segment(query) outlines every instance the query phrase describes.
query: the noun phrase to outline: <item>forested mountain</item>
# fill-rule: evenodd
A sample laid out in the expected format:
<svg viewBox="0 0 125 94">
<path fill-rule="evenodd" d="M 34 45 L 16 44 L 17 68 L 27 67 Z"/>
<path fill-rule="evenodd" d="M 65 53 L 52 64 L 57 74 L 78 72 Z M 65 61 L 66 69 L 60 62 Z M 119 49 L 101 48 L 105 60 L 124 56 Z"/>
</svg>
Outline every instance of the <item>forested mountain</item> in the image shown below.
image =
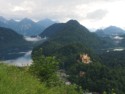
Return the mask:
<svg viewBox="0 0 125 94">
<path fill-rule="evenodd" d="M 42 37 L 46 37 L 50 40 L 53 40 L 55 43 L 55 41 L 60 44 L 62 45 L 74 43 L 81 43 L 85 46 L 90 46 L 88 47 L 97 49 L 99 48 L 108 46 L 108 42 L 107 44 L 106 41 L 101 40 L 97 35 L 90 32 L 89 31 L 87 28 L 81 25 L 75 20 L 71 20 L 66 23 L 60 23 L 51 25 L 51 26 L 43 31 L 40 36 Z"/>
<path fill-rule="evenodd" d="M 59 68 L 64 70 L 67 75 L 69 75 L 65 78 L 72 83 L 74 83 L 81 87 L 88 92 L 92 92 L 101 94 L 114 94 L 112 93 L 120 94 L 124 94 L 125 90 L 124 86 L 125 82 L 123 79 L 125 79 L 124 75 L 123 62 L 118 61 L 121 60 L 123 61 L 125 59 L 120 59 L 121 56 L 122 58 L 122 52 L 118 58 L 117 55 L 119 54 L 113 54 L 116 56 L 113 56 L 107 52 L 106 51 L 104 55 L 103 49 L 108 49 L 108 47 L 116 47 L 112 44 L 112 40 L 110 41 L 107 39 L 102 38 L 102 39 L 96 35 L 88 31 L 88 29 L 81 25 L 76 21 L 75 20 L 71 20 L 66 23 L 54 24 L 52 25 L 44 31 L 41 35 L 41 37 L 47 37 L 48 40 L 34 49 L 32 55 L 34 62 L 36 61 L 36 65 L 42 65 L 40 57 L 42 56 L 46 57 L 47 56 L 55 58 L 59 61 Z M 116 67 L 112 67 L 114 61 L 116 66 L 120 64 L 120 66 Z M 99 50 L 99 52 L 97 55 L 97 50 Z M 119 60 L 116 60 L 114 59 L 118 59 Z M 117 63 L 115 62 L 119 62 L 119 63 Z M 113 58 L 113 63 L 112 61 Z"/>
<path fill-rule="evenodd" d="M 60 23 L 52 25 L 45 30 L 41 35 L 41 37 L 47 37 L 48 40 L 41 45 L 35 48 L 36 51 L 41 48 L 44 50 L 42 50 L 44 55 L 49 56 L 49 55 L 54 56 L 52 55 L 56 56 L 64 62 L 68 62 L 68 61 L 72 59 L 74 60 L 76 56 L 80 54 L 81 53 L 90 53 L 90 55 L 95 54 L 89 49 L 97 49 L 102 47 L 103 43 L 103 41 L 99 39 L 96 35 L 90 32 L 89 31 L 88 29 L 81 25 L 75 20 L 71 20 L 66 23 Z M 68 63 L 66 63 L 65 67 L 66 66 L 68 66 Z M 95 56 L 96 58 L 96 55 L 93 55 L 93 57 Z M 36 56 L 35 54 L 34 56 Z M 67 58 L 69 59 L 66 59 Z"/>
<path fill-rule="evenodd" d="M 8 20 L 7 20 L 1 16 L 0 19 L 0 27 L 4 27 L 13 29 L 14 30 L 19 34 L 26 36 L 34 36 L 39 34 L 46 28 L 54 23 L 53 21 L 49 20 L 43 20 L 36 22 L 32 21 L 31 19 L 25 18 L 20 21 L 16 21 L 12 19 Z"/>
<path fill-rule="evenodd" d="M 118 27 L 114 26 L 110 26 L 104 29 L 98 29 L 95 33 L 99 36 L 103 37 L 117 35 L 121 35 L 125 34 L 125 30 L 122 29 Z"/>
<path fill-rule="evenodd" d="M 0 48 L 1 47 L 7 48 L 11 46 L 24 44 L 26 42 L 23 37 L 23 36 L 18 34 L 14 31 L 10 29 L 6 28 L 0 27 L 0 46 L 1 44 Z"/>
<path fill-rule="evenodd" d="M 0 27 L 0 58 L 1 60 L 3 56 L 4 58 L 4 54 L 14 52 L 12 51 L 17 52 L 22 50 L 20 49 L 28 49 L 26 48 L 30 47 L 30 43 L 25 40 L 23 36 L 18 34 L 14 31 L 10 29 L 6 28 Z"/>
<path fill-rule="evenodd" d="M 94 51 L 100 50 L 100 49 L 109 47 L 111 44 L 103 40 L 102 40 L 96 35 L 90 32 L 89 31 L 87 28 L 81 25 L 75 20 L 71 20 L 66 23 L 62 23 L 54 24 L 49 27 L 42 32 L 40 36 L 43 37 L 47 37 L 48 40 L 41 45 L 35 48 L 35 50 L 37 50 L 41 48 L 43 49 L 43 54 L 47 56 L 49 55 L 53 56 L 52 55 L 56 56 L 61 59 L 66 58 L 66 57 L 71 60 L 72 57 L 72 59 L 74 58 L 81 53 L 89 53 L 93 58 L 94 56 L 93 60 L 96 56 L 93 52 Z"/>
</svg>

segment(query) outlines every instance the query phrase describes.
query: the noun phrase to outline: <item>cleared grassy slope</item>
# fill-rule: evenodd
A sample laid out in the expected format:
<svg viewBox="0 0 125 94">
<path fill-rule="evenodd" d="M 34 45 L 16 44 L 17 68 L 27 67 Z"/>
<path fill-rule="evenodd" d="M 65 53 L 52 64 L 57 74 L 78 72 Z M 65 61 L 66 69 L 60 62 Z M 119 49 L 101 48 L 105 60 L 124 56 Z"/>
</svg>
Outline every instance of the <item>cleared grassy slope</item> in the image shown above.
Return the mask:
<svg viewBox="0 0 125 94">
<path fill-rule="evenodd" d="M 31 75 L 26 68 L 20 68 L 13 66 L 0 63 L 0 94 L 80 94 L 82 93 L 78 93 L 75 89 L 77 88 L 73 85 L 69 86 L 64 85 L 53 87 L 50 88 L 45 86 L 45 84 L 40 82 L 39 79 L 36 78 Z"/>
<path fill-rule="evenodd" d="M 26 70 L 23 70 L 13 66 L 9 66 L 4 64 L 0 64 L 0 94 L 38 94 L 40 91 L 41 93 L 44 92 L 45 88 L 43 85 L 41 85 L 39 81 L 28 73 Z"/>
</svg>

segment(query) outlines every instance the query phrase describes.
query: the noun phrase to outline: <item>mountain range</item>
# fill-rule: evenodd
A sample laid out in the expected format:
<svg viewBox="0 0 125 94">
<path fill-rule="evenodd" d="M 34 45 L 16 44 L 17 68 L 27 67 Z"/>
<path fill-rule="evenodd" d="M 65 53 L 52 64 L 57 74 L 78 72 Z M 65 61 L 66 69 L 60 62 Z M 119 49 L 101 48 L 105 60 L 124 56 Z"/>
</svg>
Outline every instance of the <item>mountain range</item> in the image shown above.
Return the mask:
<svg viewBox="0 0 125 94">
<path fill-rule="evenodd" d="M 79 53 L 86 53 L 92 56 L 92 58 L 96 57 L 96 55 L 94 55 L 94 51 L 110 46 L 111 44 L 106 41 L 103 40 L 95 34 L 89 31 L 86 27 L 81 25 L 78 21 L 74 20 L 69 20 L 68 22 L 64 23 L 57 23 L 52 25 L 43 31 L 40 35 L 42 37 L 47 37 L 47 41 L 46 41 L 42 44 L 37 47 L 34 48 L 33 53 L 33 57 L 39 57 L 41 53 L 38 53 L 41 51 L 39 51 L 42 47 L 42 53 L 46 56 L 55 56 L 61 60 L 61 62 L 65 62 L 65 67 L 66 66 L 70 65 L 67 63 L 66 62 L 76 59 L 77 56 L 81 54 Z M 67 58 L 69 59 L 66 59 Z"/>
<path fill-rule="evenodd" d="M 105 29 L 101 31 L 98 31 L 94 33 L 89 31 L 86 27 L 81 25 L 78 21 L 74 20 L 69 20 L 68 22 L 64 23 L 54 23 L 56 24 L 51 23 L 51 26 L 47 27 L 46 23 L 42 26 L 46 28 L 41 34 L 41 31 L 39 35 L 39 36 L 43 37 L 47 37 L 45 41 L 41 42 L 39 46 L 33 48 L 32 56 L 33 62 L 28 72 L 34 72 L 33 76 L 34 75 L 40 79 L 39 81 L 45 81 L 47 87 L 47 84 L 49 87 L 54 86 L 61 85 L 60 82 L 67 81 L 75 84 L 79 87 L 75 90 L 80 90 L 79 94 L 80 94 L 81 90 L 85 90 L 96 93 L 97 94 L 112 94 L 116 91 L 116 94 L 124 94 L 125 86 L 124 88 L 125 82 L 125 78 L 124 74 L 125 68 L 125 62 L 124 64 L 125 58 L 124 59 L 125 53 L 124 55 L 125 51 L 118 52 L 110 51 L 107 52 L 108 48 L 112 47 L 112 39 L 110 42 L 110 36 L 116 36 L 114 40 L 119 39 L 117 38 L 122 39 L 121 45 L 124 44 L 125 40 L 124 30 L 119 29 L 121 28 L 112 27 L 112 26 Z M 0 60 L 6 60 L 11 58 L 16 59 L 18 58 L 17 55 L 24 56 L 21 54 L 27 51 L 32 50 L 32 42 L 29 42 L 24 39 L 24 35 L 26 35 L 26 32 L 30 31 L 27 35 L 34 35 L 34 33 L 30 34 L 32 31 L 29 30 L 37 30 L 32 28 L 37 27 L 35 22 L 27 18 L 24 19 L 18 22 L 14 20 L 7 20 L 1 17 L 0 21 L 0 25 L 4 27 L 1 27 L 0 28 Z M 66 75 L 65 77 L 60 75 L 59 80 L 59 84 L 58 82 L 56 83 L 58 84 L 52 83 L 57 81 L 59 79 L 55 76 L 56 72 L 59 74 L 62 73 Z M 13 27 L 17 28 L 17 31 L 7 28 L 5 28 L 4 25 Z M 42 24 L 41 20 L 36 24 Z M 61 71 L 55 71 L 55 67 L 56 68 Z M 20 30 L 21 31 L 22 29 L 22 33 L 18 32 L 16 32 Z M 97 53 L 97 49 L 98 50 L 102 53 Z M 96 33 L 101 32 L 100 35 Z M 102 52 L 106 49 L 104 53 Z M 89 63 L 84 63 L 87 61 Z M 25 68 L 21 68 L 19 69 L 23 69 Z M 71 92 L 71 94 L 75 94 L 73 93 Z M 112 48 L 115 47 L 114 45 Z M 51 74 L 52 71 L 52 76 Z M 70 91 L 72 90 L 71 88 Z"/>
<path fill-rule="evenodd" d="M 121 35 L 125 34 L 125 30 L 122 29 L 118 27 L 114 26 L 110 26 L 104 29 L 99 29 L 94 32 L 99 36 L 102 37 L 112 36 Z"/>
<path fill-rule="evenodd" d="M 16 21 L 12 19 L 8 20 L 1 16 L 0 17 L 0 27 L 4 27 L 12 29 L 17 32 L 17 33 L 22 35 L 25 36 L 34 36 L 39 34 L 45 30 L 46 28 L 55 23 L 55 22 L 49 19 L 39 20 L 41 21 L 35 22 L 30 19 L 26 18 L 25 18 L 19 21 Z"/>
<path fill-rule="evenodd" d="M 47 41 L 46 41 L 38 47 L 42 47 L 44 50 L 42 51 L 46 53 L 44 54 L 49 54 L 54 53 L 59 51 L 60 53 L 64 48 L 69 47 L 74 48 L 75 46 L 73 45 L 79 45 L 79 47 L 77 49 L 81 47 L 86 48 L 94 49 L 95 50 L 112 47 L 119 46 L 124 46 L 125 37 L 125 36 L 121 34 L 124 34 L 124 30 L 114 26 L 111 26 L 107 28 L 100 30 L 98 30 L 94 33 L 89 31 L 86 27 L 81 25 L 78 21 L 74 20 L 69 20 L 68 22 L 64 23 L 55 23 L 52 21 L 48 19 L 46 19 L 42 21 L 35 22 L 27 18 L 24 18 L 24 19 L 20 21 L 16 21 L 12 19 L 10 20 L 6 20 L 5 18 L 1 17 L 0 18 L 0 31 L 1 29 L 0 36 L 0 43 L 1 47 L 0 48 L 1 52 L 7 52 L 7 50 L 5 49 L 11 50 L 9 49 L 14 49 L 19 47 L 19 50 L 23 48 L 28 48 L 28 47 L 33 44 L 26 41 L 24 38 L 23 36 L 33 36 L 38 35 L 41 37 L 47 37 Z M 123 40 L 119 40 L 120 42 L 116 45 L 114 41 L 116 41 L 116 39 L 112 39 L 109 37 L 101 37 L 104 36 L 109 36 L 114 34 L 118 34 L 122 37 L 124 38 Z M 41 28 L 42 27 L 46 30 L 42 30 Z M 10 28 L 12 29 L 7 29 Z M 38 32 L 33 32 L 36 31 Z M 69 45 L 71 46 L 68 46 Z"/>
<path fill-rule="evenodd" d="M 86 27 L 81 25 L 80 23 L 75 20 L 69 20 L 68 22 L 64 23 L 57 23 L 52 25 L 43 31 L 40 35 L 42 37 L 48 37 L 48 39 L 55 41 L 62 45 L 63 43 L 63 45 L 66 44 L 76 43 L 78 42 L 84 44 L 85 46 L 89 46 L 89 47 L 97 49 L 96 48 L 102 47 L 102 45 L 104 46 L 103 42 L 105 42 L 95 34 L 89 31 Z M 105 45 L 107 45 L 106 42 Z"/>
</svg>

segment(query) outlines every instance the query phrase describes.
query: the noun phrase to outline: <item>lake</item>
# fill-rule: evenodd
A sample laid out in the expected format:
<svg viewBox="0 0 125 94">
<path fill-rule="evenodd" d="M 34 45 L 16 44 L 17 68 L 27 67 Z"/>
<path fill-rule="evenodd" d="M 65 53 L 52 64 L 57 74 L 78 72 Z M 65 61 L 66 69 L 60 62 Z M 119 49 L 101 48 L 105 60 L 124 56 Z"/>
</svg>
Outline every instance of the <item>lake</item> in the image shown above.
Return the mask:
<svg viewBox="0 0 125 94">
<path fill-rule="evenodd" d="M 3 61 L 4 63 L 11 64 L 17 66 L 28 66 L 32 64 L 31 51 L 32 53 L 31 49 L 30 51 L 25 52 L 20 52 L 17 54 L 22 54 L 23 53 L 24 55 L 15 59 L 7 60 Z"/>
<path fill-rule="evenodd" d="M 32 50 L 32 46 L 31 48 L 25 49 L 21 49 L 21 50 L 17 52 L 15 51 L 11 51 L 10 53 L 6 53 L 4 54 L 6 55 L 2 54 L 3 60 L 2 59 L 3 63 L 5 63 L 17 66 L 28 66 L 32 64 L 32 60 L 31 56 Z M 27 41 L 29 41 L 35 44 L 35 45 L 38 44 L 36 45 L 41 44 L 46 40 L 46 38 L 42 38 L 38 36 L 34 37 L 29 37 L 25 36 L 24 39 Z"/>
</svg>

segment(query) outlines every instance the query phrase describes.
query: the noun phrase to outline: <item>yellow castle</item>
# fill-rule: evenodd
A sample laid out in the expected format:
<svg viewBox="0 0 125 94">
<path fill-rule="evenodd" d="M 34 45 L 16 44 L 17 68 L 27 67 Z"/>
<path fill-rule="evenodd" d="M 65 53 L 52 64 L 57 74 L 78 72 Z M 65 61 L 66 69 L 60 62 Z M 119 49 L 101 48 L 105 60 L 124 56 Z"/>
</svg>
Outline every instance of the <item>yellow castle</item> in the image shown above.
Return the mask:
<svg viewBox="0 0 125 94">
<path fill-rule="evenodd" d="M 80 54 L 80 58 L 83 63 L 88 64 L 91 62 L 90 57 L 89 58 L 88 54 Z"/>
</svg>

